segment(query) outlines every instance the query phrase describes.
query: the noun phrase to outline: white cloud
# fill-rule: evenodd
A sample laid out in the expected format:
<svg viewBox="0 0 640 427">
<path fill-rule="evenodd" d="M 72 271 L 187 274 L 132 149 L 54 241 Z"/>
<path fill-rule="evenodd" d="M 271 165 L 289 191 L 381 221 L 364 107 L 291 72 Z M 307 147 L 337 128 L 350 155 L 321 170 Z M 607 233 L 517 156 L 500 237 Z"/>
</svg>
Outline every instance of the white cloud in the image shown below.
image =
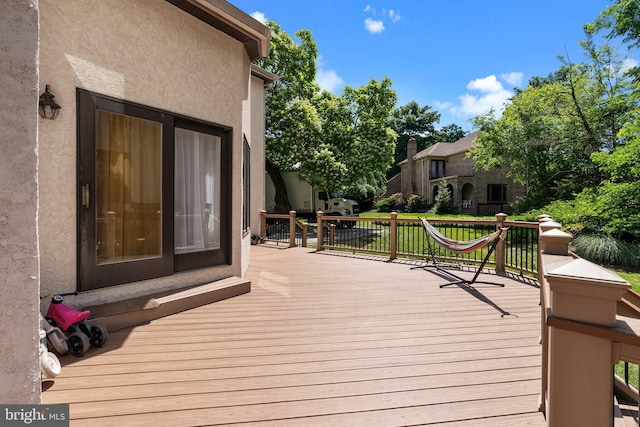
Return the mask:
<svg viewBox="0 0 640 427">
<path fill-rule="evenodd" d="M 384 22 L 389 21 L 394 24 L 401 20 L 401 16 L 397 10 L 391 9 L 388 10 L 384 8 L 379 10 L 369 5 L 364 8 L 365 13 L 372 16 L 365 19 L 364 24 L 367 30 L 372 33 L 382 33 L 385 29 Z"/>
<path fill-rule="evenodd" d="M 513 92 L 504 88 L 502 84 L 497 79 L 495 75 L 491 75 L 486 77 L 473 80 L 467 84 L 467 90 L 480 92 L 480 95 L 467 93 L 458 97 L 458 104 L 447 107 L 453 114 L 460 117 L 481 115 L 492 109 L 499 115 L 502 113 L 505 103 L 513 96 Z M 439 103 L 444 106 L 447 103 Z"/>
<path fill-rule="evenodd" d="M 491 75 L 484 78 L 475 79 L 468 83 L 467 89 L 472 90 L 476 90 L 481 92 L 486 93 L 498 92 L 503 89 L 502 83 L 498 82 L 495 75 Z"/>
<path fill-rule="evenodd" d="M 522 72 L 512 72 L 508 73 L 505 73 L 500 75 L 501 80 L 502 79 L 512 86 L 518 86 L 522 83 L 524 75 Z"/>
<path fill-rule="evenodd" d="M 623 62 L 620 72 L 624 73 L 635 67 L 638 67 L 639 65 L 638 61 L 632 58 L 626 58 Z"/>
<path fill-rule="evenodd" d="M 253 18 L 264 24 L 266 22 L 266 18 L 263 12 L 256 11 L 251 14 L 251 15 Z"/>
<path fill-rule="evenodd" d="M 316 81 L 319 86 L 323 89 L 335 94 L 337 90 L 344 86 L 344 80 L 333 70 L 325 70 L 321 68 L 318 68 L 316 77 Z"/>
<path fill-rule="evenodd" d="M 436 108 L 443 110 L 449 110 L 453 105 L 452 103 L 447 101 L 443 102 L 438 100 L 432 101 Z"/>
<path fill-rule="evenodd" d="M 400 14 L 392 9 L 390 10 L 389 10 L 388 14 L 392 22 L 393 23 L 397 23 L 401 18 Z"/>
<path fill-rule="evenodd" d="M 383 22 L 379 20 L 375 20 L 371 18 L 366 18 L 364 22 L 364 25 L 367 30 L 372 33 L 380 33 L 385 30 L 384 26 Z"/>
</svg>

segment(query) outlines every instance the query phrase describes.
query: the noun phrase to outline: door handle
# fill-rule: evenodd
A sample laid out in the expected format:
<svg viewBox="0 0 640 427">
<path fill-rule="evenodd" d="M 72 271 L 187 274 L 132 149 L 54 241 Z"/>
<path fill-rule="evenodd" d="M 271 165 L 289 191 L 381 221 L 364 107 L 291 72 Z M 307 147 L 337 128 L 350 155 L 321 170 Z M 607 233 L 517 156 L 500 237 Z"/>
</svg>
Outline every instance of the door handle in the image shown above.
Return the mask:
<svg viewBox="0 0 640 427">
<path fill-rule="evenodd" d="M 90 199 L 90 195 L 89 184 L 86 184 L 82 186 L 81 191 L 81 203 L 83 207 L 87 208 L 89 207 Z"/>
</svg>

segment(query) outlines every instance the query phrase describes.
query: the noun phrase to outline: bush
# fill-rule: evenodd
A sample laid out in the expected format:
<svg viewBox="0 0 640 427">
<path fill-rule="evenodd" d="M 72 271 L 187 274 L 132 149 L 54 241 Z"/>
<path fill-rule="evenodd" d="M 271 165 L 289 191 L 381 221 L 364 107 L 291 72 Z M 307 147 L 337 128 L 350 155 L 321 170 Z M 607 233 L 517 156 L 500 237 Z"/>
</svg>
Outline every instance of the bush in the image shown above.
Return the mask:
<svg viewBox="0 0 640 427">
<path fill-rule="evenodd" d="M 426 212 L 429 207 L 429 205 L 420 195 L 414 194 L 409 197 L 406 206 L 406 211 L 413 213 L 421 213 Z"/>
<path fill-rule="evenodd" d="M 446 180 L 442 180 L 438 187 L 438 191 L 435 197 L 434 204 L 432 211 L 436 214 L 444 214 L 455 213 L 455 209 L 453 205 L 452 198 L 447 186 Z"/>
<path fill-rule="evenodd" d="M 399 212 L 404 210 L 406 205 L 406 201 L 405 201 L 402 193 L 395 193 L 387 198 L 381 199 L 376 202 L 376 206 L 379 212 L 390 212 L 395 211 Z"/>
<path fill-rule="evenodd" d="M 378 200 L 378 201 L 375 203 L 376 207 L 379 212 L 392 212 L 393 210 L 394 204 L 393 200 L 389 197 Z"/>
<path fill-rule="evenodd" d="M 619 240 L 608 234 L 580 234 L 571 242 L 571 250 L 583 258 L 598 264 L 607 266 L 628 267 L 635 268 L 640 267 L 640 245 L 626 242 Z"/>
</svg>

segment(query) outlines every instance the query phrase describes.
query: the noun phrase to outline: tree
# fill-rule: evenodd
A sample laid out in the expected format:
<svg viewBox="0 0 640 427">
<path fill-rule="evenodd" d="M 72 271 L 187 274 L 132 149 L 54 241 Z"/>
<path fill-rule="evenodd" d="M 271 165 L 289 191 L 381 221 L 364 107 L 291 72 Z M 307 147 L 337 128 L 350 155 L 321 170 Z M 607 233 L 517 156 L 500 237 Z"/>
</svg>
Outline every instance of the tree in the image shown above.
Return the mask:
<svg viewBox="0 0 640 427">
<path fill-rule="evenodd" d="M 272 31 L 270 55 L 258 64 L 281 77 L 266 93 L 266 168 L 276 188 L 276 212 L 288 212 L 291 208 L 282 176 L 282 171 L 297 171 L 299 177 L 311 185 L 332 190 L 343 190 L 349 188 L 365 189 L 374 187 L 383 181 L 384 173 L 391 164 L 396 136 L 390 126 L 391 113 L 397 99 L 390 79 L 386 78 L 379 82 L 373 79 L 365 86 L 358 88 L 345 87 L 342 96 L 336 96 L 320 89 L 315 82 L 317 53 L 317 48 L 309 30 L 296 31 L 297 43 L 275 23 L 266 21 Z"/>
<path fill-rule="evenodd" d="M 430 106 L 426 106 L 420 107 L 416 101 L 412 101 L 407 104 L 397 108 L 393 111 L 392 118 L 392 126 L 394 130 L 398 135 L 393 166 L 388 170 L 387 175 L 388 179 L 400 172 L 400 168 L 399 163 L 407 158 L 407 143 L 410 137 L 415 136 L 419 152 L 434 143 L 433 138 L 435 131 L 435 125 L 440 119 L 440 113 L 432 110 Z"/>
<path fill-rule="evenodd" d="M 275 187 L 275 211 L 280 212 L 288 212 L 291 208 L 281 171 L 291 170 L 296 167 L 300 154 L 305 152 L 319 140 L 320 130 L 319 118 L 311 101 L 321 90 L 315 82 L 317 53 L 317 46 L 309 30 L 300 30 L 294 34 L 301 43 L 296 43 L 286 32 L 282 31 L 279 25 L 271 21 L 266 21 L 272 32 L 269 55 L 258 62 L 259 66 L 277 75 L 279 79 L 266 91 L 265 100 L 266 132 L 265 136 L 266 148 L 266 169 Z"/>
<path fill-rule="evenodd" d="M 605 177 L 604 172 L 595 165 L 591 158 L 592 153 L 604 150 L 611 150 L 620 144 L 617 134 L 631 105 L 628 100 L 628 81 L 621 72 L 623 62 L 608 45 L 596 46 L 589 37 L 582 44 L 591 62 L 580 64 L 574 64 L 564 57 L 560 57 L 562 65 L 555 73 L 546 78 L 533 78 L 527 88 L 516 93 L 500 119 L 490 113 L 476 118 L 476 125 L 481 129 L 472 152 L 478 167 L 488 169 L 500 165 L 509 165 L 510 175 L 514 180 L 528 186 L 527 200 L 521 204 L 520 209 L 538 208 L 556 199 L 569 200 L 586 187 L 596 187 Z"/>
<path fill-rule="evenodd" d="M 455 124 L 450 124 L 436 130 L 434 134 L 434 142 L 455 142 L 465 137 L 469 132 L 465 131 L 459 126 Z"/>
<path fill-rule="evenodd" d="M 439 184 L 437 188 L 437 192 L 435 196 L 434 205 L 432 209 L 435 214 L 442 214 L 453 213 L 454 209 L 452 200 L 452 196 L 445 179 L 442 179 Z"/>
<path fill-rule="evenodd" d="M 636 66 L 627 72 L 634 79 L 631 93 L 626 100 L 632 105 L 624 111 L 623 124 L 618 130 L 619 145 L 593 155 L 594 162 L 610 177 L 593 191 L 585 191 L 578 196 L 579 199 L 586 199 L 591 196 L 595 203 L 596 218 L 600 220 L 598 225 L 602 231 L 633 239 L 640 239 L 640 171 L 638 160 L 640 156 L 640 106 L 638 102 L 640 98 L 640 69 Z M 603 10 L 593 22 L 585 26 L 587 33 L 606 32 L 606 37 L 610 39 L 622 37 L 623 42 L 628 44 L 630 50 L 640 48 L 640 0 L 618 0 Z"/>
<path fill-rule="evenodd" d="M 395 144 L 397 136 L 391 127 L 390 118 L 397 99 L 390 79 L 384 78 L 379 82 L 372 78 L 367 85 L 359 88 L 345 87 L 340 97 L 324 92 L 317 100 L 316 107 L 321 119 L 322 132 L 321 145 L 312 154 L 301 161 L 300 175 L 304 180 L 314 185 L 326 188 L 356 190 L 361 193 L 380 185 L 384 180 L 385 173 L 392 163 Z"/>
</svg>

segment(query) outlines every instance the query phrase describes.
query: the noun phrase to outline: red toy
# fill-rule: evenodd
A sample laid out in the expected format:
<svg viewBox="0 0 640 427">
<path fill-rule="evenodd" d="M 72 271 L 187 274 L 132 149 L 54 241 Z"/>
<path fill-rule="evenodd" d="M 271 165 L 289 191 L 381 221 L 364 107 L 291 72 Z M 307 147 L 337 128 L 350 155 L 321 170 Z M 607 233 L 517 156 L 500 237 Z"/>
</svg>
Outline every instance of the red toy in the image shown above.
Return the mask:
<svg viewBox="0 0 640 427">
<path fill-rule="evenodd" d="M 63 304 L 64 296 L 71 295 L 77 295 L 77 291 L 73 293 L 59 294 L 53 296 L 45 317 L 49 324 L 55 327 L 58 327 L 66 333 L 67 346 L 70 353 L 76 356 L 81 356 L 88 350 L 90 346 L 97 347 L 101 347 L 106 342 L 108 335 L 108 331 L 104 325 L 98 324 L 91 325 L 87 320 L 90 314 L 89 310 L 79 311 Z"/>
</svg>

